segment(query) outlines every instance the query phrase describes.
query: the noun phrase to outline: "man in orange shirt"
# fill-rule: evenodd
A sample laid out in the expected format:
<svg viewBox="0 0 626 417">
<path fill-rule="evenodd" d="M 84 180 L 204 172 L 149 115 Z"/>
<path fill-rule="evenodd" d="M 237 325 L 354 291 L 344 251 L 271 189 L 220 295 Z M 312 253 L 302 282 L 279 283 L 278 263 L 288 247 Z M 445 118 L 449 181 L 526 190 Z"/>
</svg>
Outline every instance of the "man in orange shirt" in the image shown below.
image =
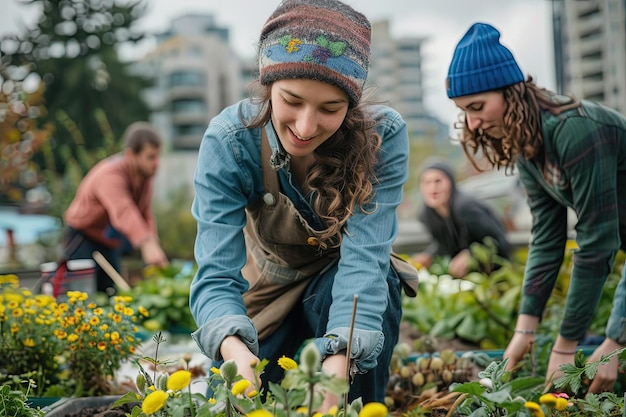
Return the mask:
<svg viewBox="0 0 626 417">
<path fill-rule="evenodd" d="M 156 129 L 146 122 L 137 122 L 130 125 L 124 133 L 125 148 L 123 152 L 109 157 L 101 161 L 92 168 L 81 182 L 74 198 L 64 215 L 64 221 L 67 227 L 64 238 L 64 259 L 90 259 L 94 251 L 102 253 L 115 269 L 119 271 L 122 251 L 125 247 L 140 249 L 144 263 L 163 267 L 168 264 L 168 260 L 159 243 L 154 217 L 150 206 L 153 192 L 153 178 L 158 169 L 162 139 Z M 111 295 L 115 294 L 115 285 L 109 276 L 98 266 L 96 270 L 97 290 Z"/>
</svg>

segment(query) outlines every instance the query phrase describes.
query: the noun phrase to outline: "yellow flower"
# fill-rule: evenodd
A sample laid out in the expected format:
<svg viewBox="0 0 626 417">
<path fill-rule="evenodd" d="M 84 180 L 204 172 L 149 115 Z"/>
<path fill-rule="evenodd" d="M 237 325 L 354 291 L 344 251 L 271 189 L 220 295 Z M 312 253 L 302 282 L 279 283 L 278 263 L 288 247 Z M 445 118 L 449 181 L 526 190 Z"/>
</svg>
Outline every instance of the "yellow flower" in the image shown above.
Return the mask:
<svg viewBox="0 0 626 417">
<path fill-rule="evenodd" d="M 246 395 L 250 398 L 252 398 L 258 395 L 258 391 L 253 389 L 254 390 L 252 390 Z"/>
<path fill-rule="evenodd" d="M 365 404 L 359 414 L 359 417 L 386 417 L 388 414 L 388 409 L 384 404 L 376 402 L 371 402 L 366 404 Z"/>
<path fill-rule="evenodd" d="M 543 395 L 539 398 L 539 402 L 548 406 L 553 407 L 559 411 L 561 411 L 568 407 L 569 404 L 567 399 L 552 393 L 548 393 Z"/>
<path fill-rule="evenodd" d="M 529 410 L 530 410 L 533 417 L 545 417 L 545 415 L 541 407 L 538 403 L 530 401 L 529 401 L 524 404 L 524 406 Z"/>
<path fill-rule="evenodd" d="M 35 343 L 33 339 L 31 338 L 25 338 L 23 342 L 24 346 L 28 347 L 32 347 L 35 346 Z"/>
<path fill-rule="evenodd" d="M 102 351 L 106 350 L 107 347 L 106 342 L 102 341 L 99 341 L 97 345 L 98 350 Z"/>
<path fill-rule="evenodd" d="M 210 368 L 210 370 L 213 374 L 218 375 L 220 374 L 220 372 L 219 368 L 218 368 L 214 366 Z"/>
<path fill-rule="evenodd" d="M 273 417 L 272 413 L 264 409 L 259 409 L 261 410 L 254 410 L 247 414 L 247 417 Z"/>
<path fill-rule="evenodd" d="M 141 315 L 145 317 L 149 317 L 149 313 L 147 309 L 145 307 L 141 306 L 139 306 L 138 310 Z"/>
<path fill-rule="evenodd" d="M 296 413 L 301 414 L 308 414 L 308 408 L 303 406 L 301 406 L 295 409 Z"/>
<path fill-rule="evenodd" d="M 167 381 L 167 389 L 170 390 L 179 391 L 183 389 L 188 386 L 191 380 L 191 372 L 184 370 L 179 370 L 170 375 Z"/>
<path fill-rule="evenodd" d="M 237 381 L 233 386 L 231 390 L 232 394 L 236 396 L 245 393 L 246 390 L 251 386 L 251 382 L 250 381 L 246 379 L 242 379 L 242 380 Z"/>
<path fill-rule="evenodd" d="M 142 404 L 142 411 L 148 415 L 153 414 L 162 408 L 165 404 L 168 397 L 167 393 L 161 390 L 157 390 L 147 395 L 144 400 Z"/>
<path fill-rule="evenodd" d="M 569 403 L 567 399 L 560 397 L 558 397 L 555 405 L 556 410 L 561 411 L 565 409 L 569 406 Z"/>
<path fill-rule="evenodd" d="M 331 406 L 326 414 L 333 415 L 331 416 L 336 416 L 338 411 L 338 407 L 336 406 Z"/>
<path fill-rule="evenodd" d="M 215 398 L 212 397 L 208 399 L 208 403 L 212 405 L 216 404 L 216 402 Z"/>
<path fill-rule="evenodd" d="M 297 364 L 294 360 L 283 355 L 282 357 L 278 359 L 278 365 L 282 368 L 287 371 L 293 369 L 297 369 L 298 365 Z"/>
<path fill-rule="evenodd" d="M 79 336 L 75 334 L 72 334 L 67 337 L 68 342 L 73 342 L 79 339 Z"/>
</svg>

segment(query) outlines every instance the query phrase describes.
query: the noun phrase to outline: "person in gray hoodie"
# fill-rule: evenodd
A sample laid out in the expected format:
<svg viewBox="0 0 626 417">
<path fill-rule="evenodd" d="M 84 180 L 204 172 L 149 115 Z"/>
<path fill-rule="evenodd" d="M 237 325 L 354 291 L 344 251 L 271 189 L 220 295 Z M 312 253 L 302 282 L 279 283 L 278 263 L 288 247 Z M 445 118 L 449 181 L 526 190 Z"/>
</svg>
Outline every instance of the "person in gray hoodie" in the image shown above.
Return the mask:
<svg viewBox="0 0 626 417">
<path fill-rule="evenodd" d="M 426 162 L 419 176 L 419 184 L 424 203 L 417 218 L 426 226 L 434 241 L 424 251 L 413 256 L 414 261 L 426 267 L 430 267 L 435 257 L 450 257 L 448 271 L 453 277 L 461 278 L 468 274 L 472 269 L 470 246 L 476 242 L 484 245 L 486 237 L 491 237 L 497 245 L 497 255 L 508 259 L 511 247 L 506 237 L 506 230 L 502 222 L 486 204 L 458 190 L 453 169 L 443 161 Z M 482 271 L 494 269 L 498 265 L 479 265 L 473 269 Z"/>
</svg>

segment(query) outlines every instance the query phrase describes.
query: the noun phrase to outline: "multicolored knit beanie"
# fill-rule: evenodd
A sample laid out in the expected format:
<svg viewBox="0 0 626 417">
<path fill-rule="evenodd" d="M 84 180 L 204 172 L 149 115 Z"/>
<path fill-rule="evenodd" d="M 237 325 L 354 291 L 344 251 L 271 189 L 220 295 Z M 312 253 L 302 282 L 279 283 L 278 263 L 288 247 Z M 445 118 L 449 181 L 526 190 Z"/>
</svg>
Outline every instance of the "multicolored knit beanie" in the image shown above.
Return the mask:
<svg viewBox="0 0 626 417">
<path fill-rule="evenodd" d="M 345 91 L 352 107 L 359 102 L 369 69 L 371 33 L 371 27 L 367 18 L 344 3 L 334 0 L 284 0 L 266 22 L 262 30 L 259 42 L 259 61 L 260 81 L 262 85 L 268 85 L 277 80 L 285 79 L 304 78 L 326 82 Z"/>
<path fill-rule="evenodd" d="M 500 43 L 500 32 L 491 25 L 483 23 L 474 23 L 456 46 L 449 69 L 446 84 L 447 94 L 449 98 L 475 94 L 498 89 L 524 81 L 524 77 L 511 51 Z"/>
</svg>

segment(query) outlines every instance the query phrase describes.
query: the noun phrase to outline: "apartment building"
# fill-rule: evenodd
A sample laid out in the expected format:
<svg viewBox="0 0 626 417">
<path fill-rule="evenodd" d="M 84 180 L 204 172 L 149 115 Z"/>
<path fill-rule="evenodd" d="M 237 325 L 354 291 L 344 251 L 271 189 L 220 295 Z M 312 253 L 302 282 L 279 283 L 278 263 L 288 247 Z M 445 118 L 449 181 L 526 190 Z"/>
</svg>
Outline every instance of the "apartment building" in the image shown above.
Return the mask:
<svg viewBox="0 0 626 417">
<path fill-rule="evenodd" d="M 187 14 L 172 20 L 170 29 L 156 36 L 157 47 L 143 59 L 139 65 L 155 78 L 156 85 L 147 92 L 147 100 L 153 110 L 153 120 L 168 141 L 167 148 L 174 151 L 196 151 L 208 122 L 224 108 L 238 101 L 242 95 L 241 62 L 229 44 L 229 30 L 216 24 L 214 16 L 210 15 Z"/>
<path fill-rule="evenodd" d="M 572 93 L 579 97 L 599 102 L 626 114 L 626 0 L 583 0 L 579 1 L 559 0 L 552 0 L 554 29 L 555 71 L 558 92 Z"/>
</svg>

